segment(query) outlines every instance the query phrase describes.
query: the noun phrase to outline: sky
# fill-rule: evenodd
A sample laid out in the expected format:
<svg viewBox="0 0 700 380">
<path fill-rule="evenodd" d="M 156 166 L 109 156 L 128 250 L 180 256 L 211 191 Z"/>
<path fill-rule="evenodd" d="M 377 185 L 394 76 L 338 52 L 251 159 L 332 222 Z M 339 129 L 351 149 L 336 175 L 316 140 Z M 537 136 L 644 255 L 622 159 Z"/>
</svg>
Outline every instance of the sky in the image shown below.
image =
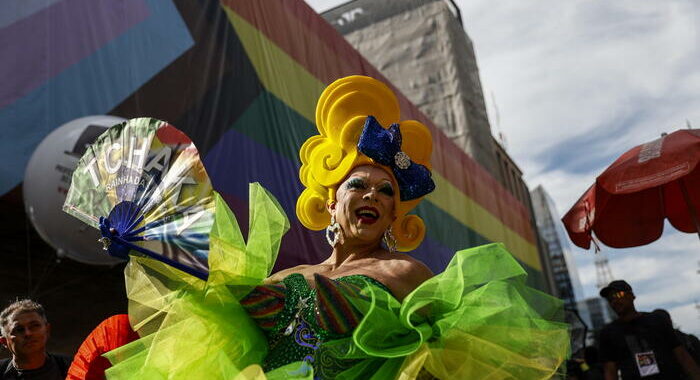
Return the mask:
<svg viewBox="0 0 700 380">
<path fill-rule="evenodd" d="M 628 149 L 690 124 L 700 129 L 700 2 L 693 0 L 619 1 L 561 0 L 520 1 L 454 0 L 460 8 L 465 29 L 474 44 L 493 135 L 504 134 L 507 151 L 523 171 L 525 181 L 532 190 L 541 183 L 556 203 L 560 215 L 567 211 L 606 167 Z M 694 306 L 700 302 L 700 241 L 698 236 L 679 232 L 667 223 L 662 238 L 648 246 L 626 249 L 614 249 L 602 246 L 602 253 L 607 255 L 613 276 L 627 280 L 635 291 L 637 309 L 643 311 L 666 307 L 679 329 L 700 336 L 700 310 Z M 571 246 L 585 297 L 598 296 L 593 252 Z M 309 5 L 319 13 L 346 1 L 341 0 L 308 0 Z"/>
</svg>

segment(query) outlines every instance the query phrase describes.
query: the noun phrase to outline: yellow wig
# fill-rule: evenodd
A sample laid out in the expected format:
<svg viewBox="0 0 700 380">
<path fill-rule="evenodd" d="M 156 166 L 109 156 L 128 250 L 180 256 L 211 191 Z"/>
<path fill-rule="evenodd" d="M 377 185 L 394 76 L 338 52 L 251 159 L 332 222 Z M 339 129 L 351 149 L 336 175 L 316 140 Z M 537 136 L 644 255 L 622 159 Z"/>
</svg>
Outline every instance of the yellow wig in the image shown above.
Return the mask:
<svg viewBox="0 0 700 380">
<path fill-rule="evenodd" d="M 399 123 L 400 113 L 398 102 L 393 92 L 384 84 L 372 78 L 363 76 L 350 76 L 336 80 L 326 88 L 319 99 L 316 110 L 316 125 L 320 134 L 311 137 L 301 146 L 300 155 L 302 165 L 300 169 L 300 180 L 306 188 L 299 197 L 296 207 L 297 216 L 304 226 L 312 230 L 321 230 L 330 224 L 330 216 L 325 205 L 335 200 L 335 193 L 339 185 L 355 167 L 362 165 L 373 165 L 382 167 L 389 173 L 393 173 L 390 168 L 380 165 L 358 151 L 357 144 L 367 116 L 374 116 L 380 124 L 386 128 L 393 123 Z M 406 214 L 420 202 L 422 198 L 401 202 L 397 191 L 395 198 L 395 213 L 397 218 L 392 225 L 392 230 L 397 242 L 397 250 L 408 251 L 415 249 L 423 240 L 425 233 L 425 224 L 419 216 Z M 401 150 L 407 154 L 413 162 L 423 165 L 429 169 L 432 149 L 432 139 L 429 130 L 422 124 L 414 120 L 400 121 L 402 140 Z"/>
</svg>

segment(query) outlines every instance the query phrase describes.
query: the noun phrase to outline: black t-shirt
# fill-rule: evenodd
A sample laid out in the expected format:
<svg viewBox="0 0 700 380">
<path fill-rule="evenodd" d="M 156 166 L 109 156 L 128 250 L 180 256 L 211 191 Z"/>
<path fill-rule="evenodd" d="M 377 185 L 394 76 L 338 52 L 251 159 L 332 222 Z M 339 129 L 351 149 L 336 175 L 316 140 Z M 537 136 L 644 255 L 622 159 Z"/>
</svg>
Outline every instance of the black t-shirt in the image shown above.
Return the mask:
<svg viewBox="0 0 700 380">
<path fill-rule="evenodd" d="M 673 328 L 666 320 L 653 313 L 640 313 L 639 317 L 627 322 L 616 320 L 605 326 L 600 332 L 600 362 L 615 361 L 622 374 L 622 379 L 643 379 L 647 380 L 668 379 L 680 379 L 682 372 L 673 354 L 672 350 L 680 345 Z M 642 354 L 646 352 L 652 352 L 658 366 L 659 374 L 641 377 L 638 367 L 636 354 Z"/>
<path fill-rule="evenodd" d="M 71 358 L 62 355 L 48 354 L 45 362 L 43 366 L 39 368 L 31 370 L 24 370 L 16 369 L 11 363 L 11 359 L 5 359 L 0 361 L 0 380 L 18 380 L 22 379 L 51 380 L 63 380 L 66 378 L 67 372 L 72 360 Z"/>
<path fill-rule="evenodd" d="M 695 335 L 683 333 L 682 331 L 676 329 L 676 335 L 678 339 L 698 365 L 700 366 L 700 341 Z"/>
</svg>

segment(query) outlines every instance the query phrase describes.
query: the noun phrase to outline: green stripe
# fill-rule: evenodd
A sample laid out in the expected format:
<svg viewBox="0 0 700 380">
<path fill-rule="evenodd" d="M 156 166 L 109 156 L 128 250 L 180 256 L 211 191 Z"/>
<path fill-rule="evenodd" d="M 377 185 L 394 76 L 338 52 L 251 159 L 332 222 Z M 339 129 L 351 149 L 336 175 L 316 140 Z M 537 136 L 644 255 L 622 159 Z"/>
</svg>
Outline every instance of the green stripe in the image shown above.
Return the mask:
<svg viewBox="0 0 700 380">
<path fill-rule="evenodd" d="M 246 111 L 231 127 L 270 149 L 275 151 L 300 165 L 298 154 L 299 148 L 309 137 L 318 134 L 316 127 L 305 118 L 284 103 L 268 91 L 263 91 L 251 104 Z M 414 212 L 423 218 L 427 226 L 426 231 L 427 237 L 455 251 L 490 243 L 491 241 L 483 237 L 468 226 L 464 225 L 429 201 L 423 201 L 417 207 Z M 538 289 L 545 289 L 545 283 L 542 272 L 538 271 L 518 260 L 528 274 L 527 284 Z"/>
<path fill-rule="evenodd" d="M 298 156 L 300 147 L 309 137 L 318 134 L 316 127 L 305 118 L 284 103 L 268 91 L 263 91 L 251 104 L 246 111 L 231 127 L 270 149 L 275 151 L 301 166 Z"/>
<path fill-rule="evenodd" d="M 426 226 L 426 237 L 438 242 L 455 251 L 490 243 L 492 242 L 479 234 L 469 227 L 462 224 L 450 215 L 431 203 L 424 201 L 419 204 L 415 209 L 416 213 L 424 219 Z M 546 289 L 546 283 L 542 272 L 531 267 L 519 260 L 513 254 L 513 256 L 529 275 L 526 282 L 529 286 L 539 289 Z"/>
</svg>

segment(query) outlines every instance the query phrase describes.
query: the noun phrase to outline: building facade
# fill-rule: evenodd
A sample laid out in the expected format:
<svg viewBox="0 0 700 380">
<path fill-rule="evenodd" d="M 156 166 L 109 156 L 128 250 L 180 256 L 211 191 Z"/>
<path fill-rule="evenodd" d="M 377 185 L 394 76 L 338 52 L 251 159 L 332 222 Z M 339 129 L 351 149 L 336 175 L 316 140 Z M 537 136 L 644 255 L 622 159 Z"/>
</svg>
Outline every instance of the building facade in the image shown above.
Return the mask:
<svg viewBox="0 0 700 380">
<path fill-rule="evenodd" d="M 559 214 L 553 201 L 544 188 L 540 185 L 530 192 L 539 233 L 544 243 L 549 265 L 552 272 L 554 285 L 557 290 L 558 297 L 563 300 L 566 311 L 566 321 L 571 325 L 572 353 L 591 343 L 593 335 L 603 321 L 609 321 L 609 317 L 606 313 L 605 305 L 598 303 L 593 299 L 584 300 L 583 288 L 580 281 L 575 261 L 572 256 L 568 238 L 562 226 Z"/>
<path fill-rule="evenodd" d="M 571 249 L 561 223 L 555 204 L 544 188 L 540 185 L 530 192 L 538 230 L 546 244 L 553 276 L 559 297 L 563 299 L 566 308 L 574 309 L 586 315 L 586 310 L 578 310 L 584 307 L 578 302 L 584 300 L 583 289 L 579 277 L 575 262 L 571 254 Z"/>
<path fill-rule="evenodd" d="M 588 298 L 581 302 L 586 305 L 591 323 L 590 329 L 594 331 L 598 331 L 608 323 L 616 318 L 607 301 L 600 297 L 594 297 Z"/>
<path fill-rule="evenodd" d="M 475 54 L 472 42 L 464 30 L 459 9 L 451 0 L 385 0 L 380 2 L 369 0 L 353 0 L 329 10 L 321 15 L 342 34 L 351 45 L 356 49 L 414 104 L 425 114 L 458 146 L 485 169 L 529 211 L 532 228 L 537 231 L 528 188 L 522 178 L 522 172 L 503 148 L 493 137 L 488 117 Z M 547 260 L 541 248 L 543 243 L 536 237 L 544 279 L 553 295 L 556 291 Z"/>
<path fill-rule="evenodd" d="M 369 0 L 355 0 L 341 5 L 322 14 L 346 39 L 356 49 L 385 76 L 425 114 L 453 141 L 487 170 L 501 181 L 499 169 L 472 42 L 463 29 L 457 8 L 450 1 L 438 0 L 385 0 L 380 2 Z"/>
</svg>

